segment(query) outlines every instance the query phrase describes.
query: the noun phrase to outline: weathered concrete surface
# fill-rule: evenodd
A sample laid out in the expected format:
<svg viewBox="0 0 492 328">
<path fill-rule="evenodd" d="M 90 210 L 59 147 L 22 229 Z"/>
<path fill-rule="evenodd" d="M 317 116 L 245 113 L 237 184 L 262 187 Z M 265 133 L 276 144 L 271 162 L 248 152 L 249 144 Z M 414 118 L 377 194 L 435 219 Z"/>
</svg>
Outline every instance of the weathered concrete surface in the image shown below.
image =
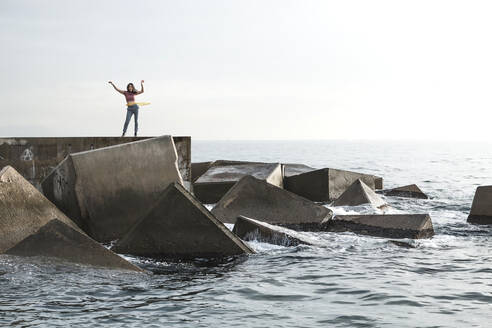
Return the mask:
<svg viewBox="0 0 492 328">
<path fill-rule="evenodd" d="M 59 258 L 70 262 L 116 269 L 120 269 L 138 271 L 142 270 L 101 245 L 83 233 L 57 219 L 53 219 L 47 223 L 34 233 L 30 235 L 5 252 L 7 254 L 21 256 L 42 256 Z"/>
<path fill-rule="evenodd" d="M 315 231 L 322 230 L 327 221 L 333 216 L 331 210 L 292 193 L 251 176 L 244 176 L 239 182 L 232 187 L 216 205 L 211 212 L 221 221 L 227 223 L 235 223 L 237 217 L 241 215 L 265 222 L 290 228 L 294 230 L 311 230 Z"/>
<path fill-rule="evenodd" d="M 407 197 L 408 198 L 428 199 L 428 197 L 417 185 L 413 184 L 409 185 L 382 191 L 383 194 L 387 196 Z"/>
<path fill-rule="evenodd" d="M 244 240 L 250 241 L 250 239 L 282 246 L 296 246 L 301 244 L 312 245 L 312 243 L 306 240 L 294 236 L 295 231 L 282 227 L 272 225 L 256 220 L 242 216 L 239 216 L 236 220 L 233 231 L 237 236 Z"/>
<path fill-rule="evenodd" d="M 282 164 L 284 165 L 284 177 L 288 177 L 308 172 L 316 170 L 316 169 L 306 165 L 302 164 L 291 163 Z"/>
<path fill-rule="evenodd" d="M 329 168 L 325 168 L 296 175 L 285 178 L 284 183 L 284 188 L 305 198 L 318 202 L 327 202 L 332 201 L 338 198 L 355 180 L 360 179 L 373 190 L 375 189 L 376 181 L 380 181 L 378 183 L 382 184 L 382 178 L 371 175 Z"/>
<path fill-rule="evenodd" d="M 411 238 L 415 239 L 426 238 L 431 238 L 434 234 L 431 218 L 428 214 L 400 214 L 396 215 L 337 215 L 334 219 L 329 222 L 329 231 L 350 231 L 361 234 L 383 237 L 394 238 Z"/>
<path fill-rule="evenodd" d="M 41 227 L 56 217 L 57 218 L 73 228 L 80 231 L 76 224 L 73 222 L 45 197 L 31 184 L 25 179 L 12 167 L 6 166 L 0 172 L 0 253 L 4 252 L 35 232 Z"/>
<path fill-rule="evenodd" d="M 192 181 L 193 183 L 209 169 L 213 162 L 197 162 L 195 163 L 191 163 L 191 171 Z"/>
<path fill-rule="evenodd" d="M 114 252 L 144 256 L 162 258 L 184 259 L 199 258 L 214 258 L 252 253 L 254 252 L 217 219 L 196 199 L 179 184 L 173 183 L 162 194 L 150 211 L 145 214 L 134 226 L 113 248 Z"/>
<path fill-rule="evenodd" d="M 467 220 L 469 223 L 480 224 L 492 224 L 492 186 L 479 186 L 476 190 L 473 201 L 471 210 Z"/>
<path fill-rule="evenodd" d="M 378 176 L 374 176 L 375 189 L 383 189 L 383 178 Z"/>
<path fill-rule="evenodd" d="M 194 195 L 202 202 L 208 204 L 217 203 L 233 185 L 243 177 L 249 175 L 262 180 L 279 187 L 283 187 L 283 170 L 281 164 L 277 163 L 236 162 L 232 161 L 216 161 L 211 166 L 193 185 Z"/>
<path fill-rule="evenodd" d="M 164 136 L 80 153 L 71 154 L 43 181 L 42 186 L 47 197 L 78 224 L 85 231 L 94 239 L 101 242 L 111 241 L 121 237 L 134 225 L 141 213 L 153 205 L 163 190 L 172 182 L 182 182 L 177 163 L 177 155 L 173 140 L 170 136 Z"/>
<path fill-rule="evenodd" d="M 333 202 L 332 206 L 355 206 L 363 204 L 370 204 L 374 207 L 379 208 L 387 207 L 388 204 L 361 180 L 358 179 Z"/>
<path fill-rule="evenodd" d="M 69 154 L 112 146 L 125 143 L 148 139 L 149 137 L 57 137 L 40 138 L 36 137 L 31 138 L 17 137 L 15 138 L 0 138 L 0 167 L 8 165 L 12 166 L 25 178 L 37 188 L 40 189 L 40 184 L 63 159 Z M 178 165 L 185 187 L 188 187 L 191 183 L 191 137 L 179 137 L 173 137 L 178 156 Z"/>
</svg>

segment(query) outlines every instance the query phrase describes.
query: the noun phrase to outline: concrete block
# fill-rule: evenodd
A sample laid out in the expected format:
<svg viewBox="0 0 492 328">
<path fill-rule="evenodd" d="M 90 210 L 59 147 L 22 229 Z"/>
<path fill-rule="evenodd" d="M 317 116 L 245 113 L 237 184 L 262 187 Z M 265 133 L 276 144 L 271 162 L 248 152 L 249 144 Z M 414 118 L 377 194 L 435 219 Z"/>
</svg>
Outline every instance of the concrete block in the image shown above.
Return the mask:
<svg viewBox="0 0 492 328">
<path fill-rule="evenodd" d="M 217 203 L 232 186 L 243 177 L 247 175 L 254 176 L 255 178 L 263 180 L 271 184 L 279 187 L 283 187 L 283 170 L 281 164 L 277 163 L 257 163 L 253 162 L 249 163 L 244 162 L 222 161 L 217 161 L 193 184 L 195 196 L 202 202 L 208 204 Z"/>
<path fill-rule="evenodd" d="M 365 204 L 370 204 L 374 207 L 379 208 L 387 207 L 388 204 L 361 180 L 357 179 L 348 189 L 344 191 L 340 197 L 335 200 L 332 205 L 335 206 L 355 206 Z"/>
<path fill-rule="evenodd" d="M 191 169 L 192 181 L 193 183 L 201 176 L 211 167 L 212 163 L 213 162 L 197 162 L 195 163 L 191 163 Z"/>
<path fill-rule="evenodd" d="M 360 179 L 374 191 L 376 185 L 376 181 L 382 182 L 381 178 L 371 175 L 329 168 L 325 168 L 296 175 L 285 178 L 284 183 L 284 188 L 305 198 L 318 202 L 328 202 L 337 199 L 352 183 L 358 179 Z"/>
<path fill-rule="evenodd" d="M 334 219 L 329 222 L 329 231 L 349 231 L 360 234 L 391 238 L 410 238 L 414 239 L 427 238 L 431 238 L 434 234 L 431 218 L 428 214 L 400 214 L 396 215 L 337 215 Z"/>
<path fill-rule="evenodd" d="M 211 212 L 221 221 L 227 223 L 235 223 L 237 217 L 241 215 L 272 224 L 278 225 L 297 230 L 311 230 L 315 231 L 322 230 L 327 221 L 332 217 L 332 212 L 328 208 L 314 203 L 306 199 L 252 176 L 245 176 L 232 187 L 216 205 Z"/>
<path fill-rule="evenodd" d="M 239 216 L 236 220 L 233 231 L 237 236 L 244 240 L 250 241 L 250 239 L 282 246 L 296 246 L 301 244 L 308 245 L 312 245 L 312 243 L 304 239 L 295 236 L 295 231 L 282 227 L 272 225 L 256 220 L 242 216 Z"/>
<path fill-rule="evenodd" d="M 282 165 L 284 165 L 284 177 L 288 177 L 304 173 L 309 172 L 316 170 L 316 169 L 309 166 L 303 164 L 287 163 Z"/>
<path fill-rule="evenodd" d="M 35 232 L 55 217 L 75 229 L 81 231 L 74 222 L 73 222 L 43 195 L 19 173 L 13 167 L 7 166 L 0 171 L 0 253 L 4 252 Z"/>
<path fill-rule="evenodd" d="M 158 198 L 161 192 L 172 182 L 183 183 L 177 164 L 177 155 L 173 140 L 169 135 L 85 152 L 71 154 L 43 181 L 42 186 L 47 197 L 63 211 L 69 215 L 77 224 L 93 238 L 100 242 L 107 242 L 120 238 L 135 224 L 142 212 L 152 206 Z"/>
<path fill-rule="evenodd" d="M 133 227 L 113 248 L 115 252 L 149 257 L 181 259 L 202 258 L 216 258 L 244 254 L 255 253 L 217 219 L 196 199 L 179 184 L 174 183 L 169 185 L 152 207 L 139 220 Z"/>
<path fill-rule="evenodd" d="M 127 261 L 90 238 L 84 233 L 77 230 L 63 222 L 57 219 L 53 219 L 40 228 L 38 231 L 30 235 L 5 252 L 6 254 L 31 257 L 36 256 L 53 257 L 80 264 L 97 266 L 115 269 L 120 269 L 138 271 L 144 271 Z"/>
<path fill-rule="evenodd" d="M 412 185 L 408 185 L 392 189 L 382 191 L 383 194 L 387 196 L 407 197 L 408 198 L 428 199 L 428 197 L 417 185 L 413 184 Z"/>
<path fill-rule="evenodd" d="M 476 190 L 473 201 L 470 213 L 468 217 L 467 222 L 477 224 L 492 224 L 492 186 L 479 186 Z"/>
<path fill-rule="evenodd" d="M 378 176 L 374 176 L 374 180 L 375 188 L 376 189 L 380 190 L 383 189 L 384 185 L 383 187 L 383 178 Z"/>
</svg>

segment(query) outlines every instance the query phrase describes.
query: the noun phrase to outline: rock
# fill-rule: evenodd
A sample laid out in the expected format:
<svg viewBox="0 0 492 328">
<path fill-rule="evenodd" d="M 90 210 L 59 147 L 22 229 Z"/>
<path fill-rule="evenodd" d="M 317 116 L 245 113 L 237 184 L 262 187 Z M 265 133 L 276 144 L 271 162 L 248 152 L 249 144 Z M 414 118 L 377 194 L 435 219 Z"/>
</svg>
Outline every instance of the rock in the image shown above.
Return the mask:
<svg viewBox="0 0 492 328">
<path fill-rule="evenodd" d="M 236 220 L 234 227 L 233 232 L 242 239 L 248 241 L 255 240 L 282 246 L 296 246 L 300 244 L 313 245 L 308 241 L 298 238 L 294 236 L 295 231 L 281 227 L 272 225 L 256 220 L 242 216 L 239 216 Z"/>
<path fill-rule="evenodd" d="M 322 230 L 327 221 L 332 217 L 332 212 L 326 207 L 319 205 L 276 186 L 250 176 L 244 176 L 238 183 L 233 186 L 215 206 L 211 212 L 221 221 L 227 223 L 235 223 L 237 217 L 241 215 L 254 218 L 260 221 L 282 226 L 290 228 L 294 230 Z"/>
<path fill-rule="evenodd" d="M 492 224 L 492 186 L 479 186 L 476 190 L 473 201 L 470 213 L 468 217 L 467 222 L 477 224 Z"/>
<path fill-rule="evenodd" d="M 302 164 L 298 164 L 286 163 L 288 164 L 283 164 L 284 168 L 284 177 L 288 177 L 304 173 L 309 172 L 316 170 L 316 169 L 306 165 Z"/>
<path fill-rule="evenodd" d="M 279 187 L 283 187 L 283 173 L 282 166 L 278 163 L 235 162 L 233 161 L 217 161 L 193 184 L 195 196 L 202 202 L 206 204 L 210 204 L 217 203 L 234 184 L 244 176 L 250 175 Z"/>
<path fill-rule="evenodd" d="M 393 238 L 411 238 L 415 239 L 426 238 L 431 238 L 434 234 L 431 218 L 428 214 L 399 214 L 397 215 L 337 215 L 334 219 L 330 221 L 329 228 L 330 231 L 349 231 L 361 234 L 375 236 Z"/>
<path fill-rule="evenodd" d="M 61 221 L 75 229 L 81 231 L 74 222 L 73 222 L 45 197 L 19 173 L 13 167 L 7 166 L 0 171 L 0 253 L 4 252 L 37 231 L 43 226 L 56 217 Z"/>
<path fill-rule="evenodd" d="M 413 184 L 412 185 L 408 185 L 388 190 L 383 191 L 382 193 L 387 196 L 407 197 L 410 198 L 428 199 L 428 197 L 417 185 Z"/>
<path fill-rule="evenodd" d="M 94 239 L 101 242 L 107 242 L 122 237 L 136 222 L 141 213 L 153 205 L 163 190 L 172 182 L 182 183 L 182 179 L 178 169 L 176 151 L 172 137 L 168 136 L 154 138 L 85 152 L 69 154 L 42 183 L 43 190 L 47 197 Z"/>
<path fill-rule="evenodd" d="M 180 259 L 205 258 L 214 258 L 253 253 L 254 252 L 217 219 L 196 199 L 179 184 L 175 183 L 169 185 L 152 207 L 150 211 L 146 212 L 133 227 L 113 248 L 114 252 L 150 257 Z"/>
<path fill-rule="evenodd" d="M 377 208 L 382 208 L 387 206 L 387 203 L 381 198 L 371 189 L 363 182 L 359 179 L 357 179 L 338 199 L 334 201 L 333 206 L 355 206 L 368 203 Z"/>
<path fill-rule="evenodd" d="M 71 262 L 89 265 L 118 269 L 141 271 L 142 270 L 101 245 L 82 232 L 57 219 L 53 219 L 40 228 L 38 231 L 30 235 L 5 252 L 7 254 L 21 256 L 42 256 L 59 258 Z"/>
<path fill-rule="evenodd" d="M 367 185 L 374 190 L 376 186 L 376 182 L 382 186 L 382 178 L 371 175 L 347 171 L 327 168 L 317 170 L 288 177 L 284 181 L 284 188 L 290 191 L 313 201 L 322 202 L 327 202 L 332 201 L 338 198 L 355 180 L 360 179 Z"/>
<path fill-rule="evenodd" d="M 197 162 L 195 163 L 191 163 L 191 169 L 192 181 L 193 183 L 209 169 L 212 164 L 212 162 Z"/>
</svg>

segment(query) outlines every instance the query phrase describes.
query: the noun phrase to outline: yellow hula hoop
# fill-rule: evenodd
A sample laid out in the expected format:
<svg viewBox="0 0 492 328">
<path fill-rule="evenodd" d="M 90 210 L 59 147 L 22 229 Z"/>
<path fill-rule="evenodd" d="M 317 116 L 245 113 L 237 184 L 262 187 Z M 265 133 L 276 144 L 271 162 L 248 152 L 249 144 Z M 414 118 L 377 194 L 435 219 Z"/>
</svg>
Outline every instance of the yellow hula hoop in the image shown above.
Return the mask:
<svg viewBox="0 0 492 328">
<path fill-rule="evenodd" d="M 130 102 L 132 103 L 127 103 L 127 106 L 137 105 L 139 106 L 143 106 L 148 105 L 151 103 L 149 102 Z"/>
</svg>

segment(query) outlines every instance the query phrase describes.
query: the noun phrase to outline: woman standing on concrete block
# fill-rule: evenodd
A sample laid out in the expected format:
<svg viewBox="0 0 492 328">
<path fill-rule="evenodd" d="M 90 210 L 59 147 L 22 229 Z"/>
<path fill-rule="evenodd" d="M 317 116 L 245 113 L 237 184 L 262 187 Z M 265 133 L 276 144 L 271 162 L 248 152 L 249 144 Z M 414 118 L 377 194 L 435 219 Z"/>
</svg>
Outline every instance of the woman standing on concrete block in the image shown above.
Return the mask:
<svg viewBox="0 0 492 328">
<path fill-rule="evenodd" d="M 122 137 L 126 135 L 127 128 L 132 116 L 134 116 L 134 121 L 135 125 L 134 130 L 134 135 L 137 136 L 138 126 L 138 112 L 139 106 L 135 102 L 135 96 L 144 92 L 144 86 L 143 88 L 144 79 L 141 82 L 141 89 L 139 92 L 134 86 L 132 82 L 127 85 L 127 90 L 125 91 L 119 89 L 114 85 L 112 81 L 108 81 L 114 88 L 118 92 L 124 95 L 127 103 L 127 113 L 122 135 Z"/>
</svg>

